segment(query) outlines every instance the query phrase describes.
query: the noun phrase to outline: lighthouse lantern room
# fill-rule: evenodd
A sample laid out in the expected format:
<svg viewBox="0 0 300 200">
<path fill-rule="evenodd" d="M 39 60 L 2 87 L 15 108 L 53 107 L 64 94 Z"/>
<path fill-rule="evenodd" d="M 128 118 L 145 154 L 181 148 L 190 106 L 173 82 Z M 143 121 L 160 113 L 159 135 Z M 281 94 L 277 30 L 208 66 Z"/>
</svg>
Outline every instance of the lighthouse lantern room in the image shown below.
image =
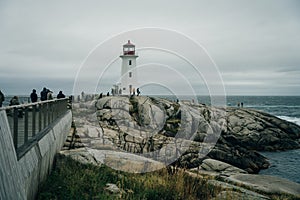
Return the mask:
<svg viewBox="0 0 300 200">
<path fill-rule="evenodd" d="M 123 95 L 129 95 L 134 94 L 136 89 L 137 83 L 137 79 L 136 60 L 137 56 L 135 50 L 135 45 L 130 42 L 130 40 L 129 39 L 127 43 L 123 45 L 123 52 L 121 56 L 120 56 L 122 60 L 121 77 L 121 90 Z"/>
</svg>

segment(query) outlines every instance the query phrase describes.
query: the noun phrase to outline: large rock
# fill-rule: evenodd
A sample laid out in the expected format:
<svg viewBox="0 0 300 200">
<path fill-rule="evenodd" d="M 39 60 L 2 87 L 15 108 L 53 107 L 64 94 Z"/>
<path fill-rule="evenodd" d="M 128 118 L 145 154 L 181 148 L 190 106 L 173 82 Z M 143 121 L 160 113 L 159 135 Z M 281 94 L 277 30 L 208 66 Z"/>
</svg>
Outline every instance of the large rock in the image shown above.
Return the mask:
<svg viewBox="0 0 300 200">
<path fill-rule="evenodd" d="M 115 151 L 107 150 L 100 150 L 87 148 L 87 150 L 94 158 L 98 163 L 102 163 L 114 169 L 134 173 L 141 173 L 158 170 L 165 167 L 166 166 L 162 163 L 158 162 L 148 158 L 130 153 L 123 152 L 114 150 Z"/>
<path fill-rule="evenodd" d="M 224 200 L 231 199 L 236 200 L 234 199 L 251 200 L 262 200 L 271 199 L 268 197 L 263 195 L 245 188 L 232 184 L 216 180 L 208 180 L 208 183 L 216 187 L 220 187 L 222 188 L 222 192 L 221 192 L 212 200 Z"/>
<path fill-rule="evenodd" d="M 249 149 L 270 151 L 291 149 L 300 148 L 299 142 L 300 134 L 300 127 L 293 123 L 282 120 L 276 117 L 269 114 L 254 110 L 249 109 L 233 108 L 227 108 L 227 115 L 228 131 L 224 133 L 223 137 L 227 140 L 228 138 L 230 144 L 235 145 L 239 145 L 245 147 Z M 231 141 L 232 137 L 236 137 L 234 141 Z"/>
<path fill-rule="evenodd" d="M 205 159 L 200 166 L 203 169 L 207 171 L 212 171 L 227 175 L 239 173 L 247 173 L 246 171 L 238 168 L 231 165 L 217 160 L 211 159 Z"/>
<path fill-rule="evenodd" d="M 98 100 L 95 104 L 96 108 L 99 109 L 121 109 L 127 111 L 129 111 L 131 109 L 131 105 L 132 106 L 127 97 L 119 97 L 107 96 L 109 97 L 102 98 Z"/>
<path fill-rule="evenodd" d="M 96 160 L 93 155 L 89 152 L 88 152 L 86 148 L 78 148 L 76 149 L 60 151 L 60 154 L 66 156 L 68 156 L 77 161 L 83 164 L 91 164 L 95 165 L 100 166 L 102 163 Z"/>
<path fill-rule="evenodd" d="M 296 196 L 300 198 L 300 184 L 292 182 L 286 179 L 281 178 L 267 175 L 242 174 L 236 174 L 229 177 L 225 177 L 224 180 L 230 182 L 240 185 L 244 185 L 253 190 L 261 191 L 261 192 L 269 194 L 283 194 L 281 193 L 290 194 Z"/>
<path fill-rule="evenodd" d="M 137 109 L 132 112 L 136 112 L 137 116 L 137 118 L 136 118 L 138 122 L 141 127 L 153 129 L 157 131 L 161 130 L 163 128 L 166 118 L 165 110 L 158 104 L 154 104 L 149 97 L 145 97 L 141 96 L 139 97 L 134 97 L 130 99 L 133 105 L 133 109 Z"/>
<path fill-rule="evenodd" d="M 262 156 L 262 155 L 255 151 L 249 151 L 248 149 L 241 147 L 237 145 L 233 146 L 229 146 L 219 143 L 214 146 L 214 148 L 209 152 L 208 157 L 211 158 L 216 159 L 230 164 L 237 167 L 247 171 L 249 173 L 258 173 L 261 169 L 265 169 L 269 167 L 269 163 L 266 157 Z"/>
<path fill-rule="evenodd" d="M 247 194 L 239 192 L 231 191 L 223 191 L 217 195 L 213 200 L 223 200 L 234 199 L 251 200 L 264 200 L 269 199 L 268 197 L 257 194 L 258 195 Z"/>
</svg>

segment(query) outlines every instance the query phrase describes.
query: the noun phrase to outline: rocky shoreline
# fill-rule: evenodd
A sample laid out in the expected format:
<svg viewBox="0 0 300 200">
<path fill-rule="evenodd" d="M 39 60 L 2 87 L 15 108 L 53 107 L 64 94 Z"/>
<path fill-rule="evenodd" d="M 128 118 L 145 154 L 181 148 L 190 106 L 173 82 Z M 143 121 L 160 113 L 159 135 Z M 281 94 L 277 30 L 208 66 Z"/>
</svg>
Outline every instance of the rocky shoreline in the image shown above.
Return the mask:
<svg viewBox="0 0 300 200">
<path fill-rule="evenodd" d="M 243 184 L 254 189 L 262 188 L 262 192 L 282 192 L 295 195 L 300 195 L 300 185 L 286 180 L 270 176 L 252 175 L 270 166 L 268 159 L 257 151 L 277 151 L 300 148 L 300 127 L 295 124 L 282 120 L 272 115 L 254 110 L 242 108 L 218 108 L 199 104 L 179 103 L 173 102 L 163 99 L 142 96 L 126 97 L 117 97 L 111 96 L 85 102 L 73 103 L 73 112 L 76 125 L 76 136 L 68 140 L 63 153 L 83 162 L 98 164 L 104 163 L 116 169 L 138 172 L 152 171 L 161 168 L 166 165 L 171 164 L 175 168 L 179 167 L 213 177 L 224 182 Z M 255 180 L 264 179 L 259 184 L 255 186 Z M 272 183 L 276 178 L 277 185 Z"/>
<path fill-rule="evenodd" d="M 300 127 L 292 123 L 280 119 L 274 116 L 254 110 L 238 108 L 215 108 L 203 105 L 193 105 L 179 104 L 161 99 L 160 100 L 148 97 L 135 97 L 131 98 L 123 97 L 106 97 L 96 102 L 97 116 L 101 127 L 113 130 L 118 130 L 116 135 L 112 136 L 114 143 L 119 145 L 118 147 L 130 152 L 137 153 L 143 153 L 150 150 L 154 151 L 160 149 L 166 144 L 172 143 L 174 139 L 179 143 L 178 151 L 185 151 L 177 162 L 180 167 L 192 168 L 199 166 L 204 158 L 199 155 L 199 151 L 205 147 L 211 148 L 209 153 L 206 157 L 222 161 L 243 169 L 250 173 L 258 173 L 260 169 L 264 169 L 269 167 L 268 159 L 259 154 L 258 151 L 272 151 L 293 149 L 300 148 Z M 189 142 L 189 147 L 184 147 L 180 146 L 187 140 L 194 140 Z M 164 145 L 161 141 L 167 141 Z M 152 144 L 151 148 L 148 144 Z"/>
</svg>

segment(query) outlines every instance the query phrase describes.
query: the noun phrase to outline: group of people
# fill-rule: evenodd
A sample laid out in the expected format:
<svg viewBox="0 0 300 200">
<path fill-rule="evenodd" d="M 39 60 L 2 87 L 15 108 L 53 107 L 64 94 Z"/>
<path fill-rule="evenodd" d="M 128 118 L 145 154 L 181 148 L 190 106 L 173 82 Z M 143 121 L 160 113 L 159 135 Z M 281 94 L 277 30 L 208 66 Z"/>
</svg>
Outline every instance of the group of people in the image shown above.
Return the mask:
<svg viewBox="0 0 300 200">
<path fill-rule="evenodd" d="M 42 91 L 40 93 L 40 100 L 43 101 L 48 100 L 52 100 L 53 98 L 53 92 L 45 87 L 44 87 Z M 35 89 L 33 89 L 31 95 L 30 94 L 31 101 L 32 103 L 37 102 L 38 98 L 38 96 Z M 57 93 L 57 99 L 65 98 L 65 96 L 62 91 L 59 91 L 58 95 Z"/>
<path fill-rule="evenodd" d="M 136 91 L 135 88 L 132 88 L 130 91 L 130 96 L 135 96 L 135 95 L 139 96 L 141 93 L 140 89 L 138 87 Z M 113 96 L 117 95 L 116 94 L 114 90 L 115 89 L 112 89 L 111 93 Z M 99 99 L 103 97 L 103 93 L 100 93 L 99 98 L 98 96 Z M 108 91 L 106 95 L 106 96 L 110 96 L 110 94 Z M 82 98 L 84 95 L 83 94 L 85 93 L 82 92 Z M 121 94 L 120 92 L 119 94 Z"/>
<path fill-rule="evenodd" d="M 137 94 L 138 97 L 140 94 L 141 93 L 139 88 L 138 87 L 136 91 L 135 88 L 132 88 L 130 91 L 130 95 L 133 96 L 135 96 Z"/>
<path fill-rule="evenodd" d="M 49 100 L 53 99 L 53 92 L 45 87 L 44 87 L 42 91 L 40 93 L 40 100 L 42 101 Z M 38 101 L 38 96 L 36 90 L 37 89 L 33 89 L 31 94 L 30 95 L 30 99 L 32 103 L 34 103 Z M 9 106 L 18 105 L 20 104 L 18 96 L 13 96 L 11 100 L 10 101 Z M 2 107 L 2 105 L 5 99 L 5 97 L 1 90 L 0 91 L 0 107 Z M 65 96 L 62 91 L 58 91 L 60 92 L 57 95 L 57 99 L 64 98 L 65 98 Z"/>
<path fill-rule="evenodd" d="M 240 107 L 242 107 L 243 109 L 244 103 L 242 102 L 238 102 L 237 106 Z"/>
<path fill-rule="evenodd" d="M 53 92 L 45 87 L 44 87 L 42 91 L 40 93 L 40 100 L 43 101 L 48 100 L 52 100 L 53 98 Z M 38 97 L 37 96 L 36 91 L 34 88 L 30 96 L 31 100 L 31 102 L 37 102 Z M 60 92 L 57 95 L 57 99 L 64 98 L 65 98 L 65 96 L 62 91 L 58 91 Z"/>
</svg>

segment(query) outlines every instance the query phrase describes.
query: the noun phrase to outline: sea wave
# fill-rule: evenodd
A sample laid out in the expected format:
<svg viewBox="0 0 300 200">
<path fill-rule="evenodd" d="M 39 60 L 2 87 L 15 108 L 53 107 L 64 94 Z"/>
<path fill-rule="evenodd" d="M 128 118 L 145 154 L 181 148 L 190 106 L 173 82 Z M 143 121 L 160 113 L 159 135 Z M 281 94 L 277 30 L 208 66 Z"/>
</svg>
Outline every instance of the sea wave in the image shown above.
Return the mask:
<svg viewBox="0 0 300 200">
<path fill-rule="evenodd" d="M 295 117 L 283 116 L 276 116 L 279 118 L 287 121 L 292 122 L 300 126 L 300 118 Z"/>
</svg>

